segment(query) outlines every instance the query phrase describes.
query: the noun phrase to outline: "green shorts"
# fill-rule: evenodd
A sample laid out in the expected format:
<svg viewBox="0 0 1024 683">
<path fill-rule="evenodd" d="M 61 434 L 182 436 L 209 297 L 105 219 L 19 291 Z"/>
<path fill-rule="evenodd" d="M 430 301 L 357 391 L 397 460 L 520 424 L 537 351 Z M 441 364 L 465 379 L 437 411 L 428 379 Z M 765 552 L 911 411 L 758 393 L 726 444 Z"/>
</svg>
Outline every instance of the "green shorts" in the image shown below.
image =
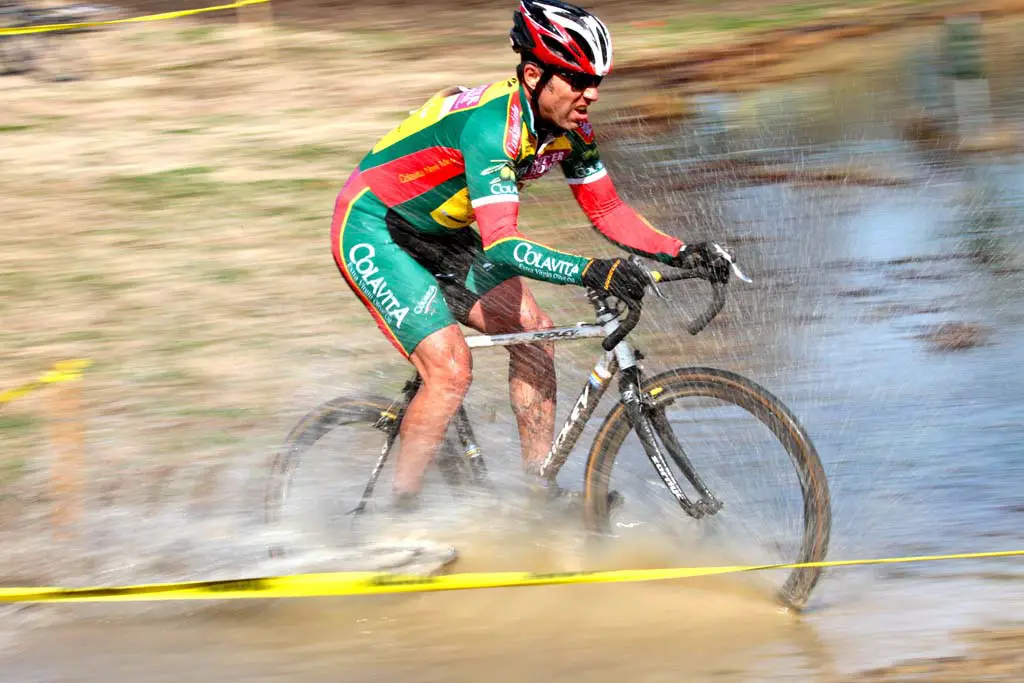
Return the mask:
<svg viewBox="0 0 1024 683">
<path fill-rule="evenodd" d="M 486 258 L 479 235 L 470 228 L 463 228 L 440 235 L 430 235 L 416 230 L 383 204 L 361 181 L 357 171 L 349 180 L 338 196 L 332 222 L 331 239 L 334 259 L 344 279 L 364 304 L 387 339 L 407 358 L 425 337 L 458 321 L 465 324 L 470 308 L 485 294 L 504 281 L 517 275 L 515 271 L 491 262 Z"/>
</svg>

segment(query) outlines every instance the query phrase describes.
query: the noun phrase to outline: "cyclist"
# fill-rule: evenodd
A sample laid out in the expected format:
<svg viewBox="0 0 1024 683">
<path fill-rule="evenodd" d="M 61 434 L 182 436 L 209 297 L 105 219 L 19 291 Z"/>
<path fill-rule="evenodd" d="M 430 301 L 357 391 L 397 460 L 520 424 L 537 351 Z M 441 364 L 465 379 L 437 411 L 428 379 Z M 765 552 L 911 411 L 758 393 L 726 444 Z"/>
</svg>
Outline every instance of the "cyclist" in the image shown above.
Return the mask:
<svg viewBox="0 0 1024 683">
<path fill-rule="evenodd" d="M 606 26 L 586 10 L 557 0 L 521 0 L 510 34 L 512 47 L 521 60 L 515 77 L 473 88 L 455 87 L 438 92 L 377 143 L 346 182 L 337 199 L 331 233 L 333 255 L 342 275 L 394 347 L 413 364 L 424 381 L 402 420 L 392 499 L 398 509 L 415 509 L 424 474 L 470 385 L 473 359 L 457 322 L 488 334 L 552 328 L 552 321 L 539 307 L 523 278 L 601 289 L 621 299 L 641 300 L 649 277 L 641 267 L 623 258 L 593 259 L 554 249 L 529 239 L 518 231 L 519 195 L 524 186 L 559 164 L 580 207 L 602 235 L 627 251 L 674 265 L 694 266 L 708 261 L 705 244 L 688 245 L 655 229 L 621 200 L 599 155 L 588 109 L 599 100 L 599 86 L 612 67 L 612 43 Z M 520 436 L 524 471 L 536 475 L 553 439 L 557 395 L 552 344 L 510 346 L 510 397 Z"/>
</svg>

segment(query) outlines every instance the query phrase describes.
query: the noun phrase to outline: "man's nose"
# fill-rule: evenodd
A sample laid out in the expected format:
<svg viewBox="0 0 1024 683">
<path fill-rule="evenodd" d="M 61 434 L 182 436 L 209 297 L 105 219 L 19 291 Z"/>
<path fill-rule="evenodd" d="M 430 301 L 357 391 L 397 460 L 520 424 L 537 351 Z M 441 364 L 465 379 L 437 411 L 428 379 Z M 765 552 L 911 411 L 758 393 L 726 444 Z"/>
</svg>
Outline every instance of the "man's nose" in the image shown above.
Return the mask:
<svg viewBox="0 0 1024 683">
<path fill-rule="evenodd" d="M 585 89 L 583 93 L 583 97 L 589 102 L 594 102 L 598 101 L 599 97 L 598 86 L 592 86 Z"/>
</svg>

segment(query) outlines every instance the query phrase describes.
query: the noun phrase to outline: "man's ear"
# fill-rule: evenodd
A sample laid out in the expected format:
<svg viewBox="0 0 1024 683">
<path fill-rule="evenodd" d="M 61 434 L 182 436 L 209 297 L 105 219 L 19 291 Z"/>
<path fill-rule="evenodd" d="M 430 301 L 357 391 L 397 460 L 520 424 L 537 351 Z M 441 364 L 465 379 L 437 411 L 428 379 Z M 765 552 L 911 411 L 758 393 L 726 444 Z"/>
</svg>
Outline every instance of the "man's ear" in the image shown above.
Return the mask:
<svg viewBox="0 0 1024 683">
<path fill-rule="evenodd" d="M 543 73 L 540 67 L 531 62 L 526 62 L 523 66 L 522 71 L 523 77 L 523 81 L 527 88 L 532 91 L 535 89 L 541 78 Z"/>
</svg>

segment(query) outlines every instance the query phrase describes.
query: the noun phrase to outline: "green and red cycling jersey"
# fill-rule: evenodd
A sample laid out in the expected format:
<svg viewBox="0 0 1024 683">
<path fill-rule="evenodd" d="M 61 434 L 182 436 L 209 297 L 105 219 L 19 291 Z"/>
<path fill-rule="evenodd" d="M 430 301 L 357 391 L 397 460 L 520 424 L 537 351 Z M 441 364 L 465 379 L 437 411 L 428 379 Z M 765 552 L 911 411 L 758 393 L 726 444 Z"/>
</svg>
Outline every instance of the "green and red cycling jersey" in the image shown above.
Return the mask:
<svg viewBox="0 0 1024 683">
<path fill-rule="evenodd" d="M 585 122 L 575 131 L 539 140 L 527 93 L 515 78 L 473 88 L 453 88 L 436 94 L 378 142 L 364 158 L 349 185 L 362 186 L 416 230 L 436 234 L 468 229 L 476 221 L 487 259 L 524 276 L 553 283 L 581 285 L 581 276 L 590 259 L 551 248 L 528 239 L 518 231 L 519 194 L 524 185 L 559 165 L 579 205 L 599 232 L 627 251 L 666 262 L 679 253 L 683 243 L 655 229 L 620 198 L 600 158 L 590 123 Z"/>
</svg>

